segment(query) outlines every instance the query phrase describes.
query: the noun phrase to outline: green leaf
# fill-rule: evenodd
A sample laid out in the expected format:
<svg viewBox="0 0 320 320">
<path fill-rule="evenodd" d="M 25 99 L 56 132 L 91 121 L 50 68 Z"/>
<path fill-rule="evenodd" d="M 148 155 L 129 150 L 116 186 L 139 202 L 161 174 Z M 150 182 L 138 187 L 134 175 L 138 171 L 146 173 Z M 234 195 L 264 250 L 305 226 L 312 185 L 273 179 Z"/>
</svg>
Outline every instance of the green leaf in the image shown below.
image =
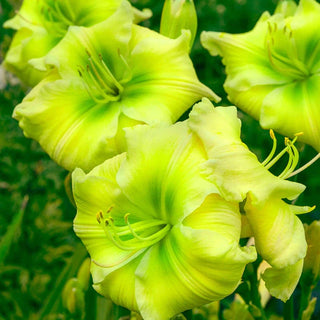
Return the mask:
<svg viewBox="0 0 320 320">
<path fill-rule="evenodd" d="M 0 264 L 2 264 L 6 257 L 10 249 L 10 247 L 15 238 L 18 231 L 20 227 L 26 207 L 27 203 L 28 203 L 29 197 L 28 195 L 25 195 L 20 209 L 13 219 L 13 220 L 4 236 L 2 238 L 0 244 Z"/>
<path fill-rule="evenodd" d="M 317 300 L 317 299 L 315 296 L 309 303 L 307 307 L 303 312 L 302 316 L 302 320 L 310 320 L 312 315 L 314 312 Z"/>
</svg>

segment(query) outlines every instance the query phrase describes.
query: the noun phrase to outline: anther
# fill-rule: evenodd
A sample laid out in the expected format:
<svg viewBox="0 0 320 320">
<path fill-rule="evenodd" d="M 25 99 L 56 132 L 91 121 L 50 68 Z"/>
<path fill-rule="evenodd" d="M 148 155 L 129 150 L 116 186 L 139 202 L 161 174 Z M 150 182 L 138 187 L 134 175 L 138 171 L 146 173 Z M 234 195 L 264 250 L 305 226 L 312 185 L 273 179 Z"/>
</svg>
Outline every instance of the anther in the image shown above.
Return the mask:
<svg viewBox="0 0 320 320">
<path fill-rule="evenodd" d="M 103 219 L 103 216 L 102 211 L 100 211 L 96 214 L 96 218 L 99 224 L 101 223 L 101 219 Z"/>
</svg>

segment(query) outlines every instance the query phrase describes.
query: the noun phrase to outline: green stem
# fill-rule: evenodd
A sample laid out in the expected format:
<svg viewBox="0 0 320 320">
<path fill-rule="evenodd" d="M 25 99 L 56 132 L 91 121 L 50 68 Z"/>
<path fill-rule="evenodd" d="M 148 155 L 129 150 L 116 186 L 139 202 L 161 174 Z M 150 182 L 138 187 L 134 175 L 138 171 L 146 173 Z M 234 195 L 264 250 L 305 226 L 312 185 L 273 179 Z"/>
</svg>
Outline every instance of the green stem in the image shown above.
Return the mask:
<svg viewBox="0 0 320 320">
<path fill-rule="evenodd" d="M 114 305 L 114 313 L 113 311 L 114 316 L 113 320 L 130 320 L 130 318 L 131 312 L 127 309 L 123 307 L 116 305 Z"/>
<path fill-rule="evenodd" d="M 294 320 L 294 313 L 293 302 L 294 300 L 292 295 L 289 300 L 285 303 L 284 308 L 284 320 Z"/>
<path fill-rule="evenodd" d="M 19 232 L 19 231 L 26 208 L 29 198 L 27 194 L 23 199 L 19 212 L 15 215 L 10 225 L 9 225 L 5 234 L 2 238 L 0 242 L 0 263 L 1 265 L 4 261 L 10 250 L 11 245 Z"/>
<path fill-rule="evenodd" d="M 309 302 L 311 298 L 312 289 L 311 286 L 303 285 L 301 287 L 301 292 L 300 303 L 298 320 L 301 320 L 302 318 L 303 312 L 305 311 L 308 306 Z"/>
<path fill-rule="evenodd" d="M 183 313 L 183 314 L 186 319 L 187 320 L 192 320 L 193 318 L 193 314 L 192 310 L 188 310 L 184 312 Z"/>
</svg>

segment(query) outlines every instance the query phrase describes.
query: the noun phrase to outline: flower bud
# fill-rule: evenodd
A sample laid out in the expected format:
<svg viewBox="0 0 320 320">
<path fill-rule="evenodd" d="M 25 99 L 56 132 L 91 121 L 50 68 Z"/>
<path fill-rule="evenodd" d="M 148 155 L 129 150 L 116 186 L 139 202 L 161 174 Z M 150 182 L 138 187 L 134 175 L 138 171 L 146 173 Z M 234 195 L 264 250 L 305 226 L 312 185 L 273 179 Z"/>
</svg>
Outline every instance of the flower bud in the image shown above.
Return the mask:
<svg viewBox="0 0 320 320">
<path fill-rule="evenodd" d="M 90 258 L 86 258 L 81 265 L 77 274 L 77 278 L 81 287 L 83 290 L 87 290 L 89 286 L 90 278 Z"/>
<path fill-rule="evenodd" d="M 292 0 L 282 0 L 284 1 L 280 1 L 277 6 L 274 13 L 277 14 L 279 13 L 284 15 L 285 17 L 292 16 L 295 14 L 297 7 L 296 3 Z"/>
<path fill-rule="evenodd" d="M 316 283 L 320 278 L 319 274 L 320 264 L 320 244 L 319 246 L 320 238 L 320 221 L 313 221 L 310 225 L 304 224 L 305 231 L 308 247 L 306 256 L 304 260 L 303 275 L 303 280 L 308 282 L 310 286 L 311 285 Z"/>
<path fill-rule="evenodd" d="M 196 10 L 194 4 L 192 0 L 166 0 L 163 8 L 160 27 L 160 33 L 168 37 L 173 39 L 178 38 L 181 34 L 182 29 L 186 29 L 191 32 L 190 45 L 190 50 L 192 46 L 195 38 L 197 27 L 197 15 Z"/>
<path fill-rule="evenodd" d="M 79 318 L 79 319 L 83 319 L 85 314 L 85 306 L 84 293 L 81 282 L 76 278 L 72 278 L 70 279 L 69 279 L 65 286 L 63 290 L 62 297 L 63 306 L 67 309 L 70 314 L 75 316 Z"/>
</svg>

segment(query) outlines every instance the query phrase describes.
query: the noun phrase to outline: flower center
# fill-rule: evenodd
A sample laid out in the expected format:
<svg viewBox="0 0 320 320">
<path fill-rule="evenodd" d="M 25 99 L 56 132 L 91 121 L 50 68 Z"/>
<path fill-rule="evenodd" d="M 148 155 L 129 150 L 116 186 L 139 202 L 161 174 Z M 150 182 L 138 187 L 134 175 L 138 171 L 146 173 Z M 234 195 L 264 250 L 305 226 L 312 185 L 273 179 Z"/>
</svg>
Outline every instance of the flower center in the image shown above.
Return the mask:
<svg viewBox="0 0 320 320">
<path fill-rule="evenodd" d="M 60 0 L 44 0 L 41 9 L 41 14 L 43 18 L 43 23 L 48 32 L 55 33 L 57 37 L 63 37 L 67 31 L 69 26 L 76 25 L 76 19 L 75 14 L 70 5 L 69 0 L 62 1 Z"/>
<path fill-rule="evenodd" d="M 118 101 L 123 90 L 123 87 L 120 83 L 115 77 L 106 64 L 103 59 L 102 54 L 92 54 L 86 49 L 86 53 L 88 57 L 87 62 L 88 62 L 85 68 L 81 66 L 78 67 L 78 72 L 80 76 L 83 80 L 84 85 L 88 93 L 93 100 L 97 103 L 105 103 L 111 101 Z"/>
<path fill-rule="evenodd" d="M 293 36 L 293 32 L 289 25 L 280 26 L 276 22 L 272 24 L 269 20 L 268 25 L 268 32 L 266 38 L 266 46 L 268 53 L 269 62 L 273 67 L 276 70 L 280 73 L 291 77 L 298 80 L 302 80 L 310 76 L 310 72 L 305 63 L 301 61 L 299 57 L 297 48 L 295 40 Z"/>
<path fill-rule="evenodd" d="M 136 251 L 153 245 L 161 240 L 167 235 L 171 228 L 171 226 L 162 220 L 152 219 L 140 221 L 133 223 L 129 223 L 129 213 L 125 214 L 124 218 L 122 223 L 118 225 L 115 224 L 114 220 L 110 214 L 111 208 L 107 212 L 108 216 L 106 219 L 101 211 L 97 215 L 97 220 L 105 232 L 107 236 L 114 244 L 114 245 L 123 250 L 130 251 Z"/>
</svg>

